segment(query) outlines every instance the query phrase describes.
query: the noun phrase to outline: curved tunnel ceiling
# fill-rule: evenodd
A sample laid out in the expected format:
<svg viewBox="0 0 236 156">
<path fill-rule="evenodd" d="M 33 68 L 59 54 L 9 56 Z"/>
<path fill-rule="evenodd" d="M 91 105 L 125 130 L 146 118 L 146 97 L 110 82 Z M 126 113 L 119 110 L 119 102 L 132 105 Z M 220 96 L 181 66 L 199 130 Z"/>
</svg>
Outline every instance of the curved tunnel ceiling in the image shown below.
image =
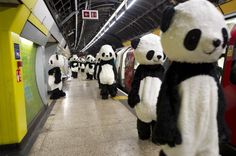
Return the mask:
<svg viewBox="0 0 236 156">
<path fill-rule="evenodd" d="M 124 0 L 48 0 L 44 0 L 48 7 L 64 37 L 72 53 L 78 53 L 82 49 L 90 42 L 103 26 L 110 17 L 116 10 L 123 1 Z M 93 45 L 87 51 L 95 55 L 103 44 L 110 44 L 116 48 L 120 47 L 122 46 L 122 42 L 143 34 L 148 32 L 158 27 L 160 23 L 160 19 L 163 11 L 167 6 L 175 4 L 177 2 L 182 2 L 187 0 L 136 0 L 133 6 L 128 9 L 120 19 Z M 82 20 L 81 12 L 85 9 L 98 10 L 99 14 L 99 20 Z M 216 3 L 220 3 L 224 2 L 224 0 L 210 0 Z M 134 0 L 127 0 L 127 4 L 129 4 Z M 76 2 L 77 1 L 77 10 L 76 7 Z M 77 25 L 75 24 L 77 19 Z"/>
</svg>

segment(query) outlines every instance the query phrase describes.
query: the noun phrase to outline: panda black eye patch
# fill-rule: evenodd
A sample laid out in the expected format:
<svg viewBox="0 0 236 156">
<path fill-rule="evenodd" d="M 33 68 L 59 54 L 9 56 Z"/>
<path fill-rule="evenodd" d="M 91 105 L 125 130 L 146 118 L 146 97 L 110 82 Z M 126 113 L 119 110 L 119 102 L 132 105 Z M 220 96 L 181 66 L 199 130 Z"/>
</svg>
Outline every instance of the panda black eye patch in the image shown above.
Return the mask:
<svg viewBox="0 0 236 156">
<path fill-rule="evenodd" d="M 102 57 L 105 57 L 105 53 L 102 53 Z"/>
<path fill-rule="evenodd" d="M 224 49 L 227 44 L 228 40 L 228 33 L 226 29 L 227 28 L 222 28 L 223 42 L 222 48 L 223 47 Z"/>
<path fill-rule="evenodd" d="M 202 33 L 200 29 L 193 29 L 189 31 L 186 36 L 184 40 L 184 44 L 185 48 L 191 51 L 195 50 L 199 42 L 201 37 L 201 33 Z"/>
<path fill-rule="evenodd" d="M 109 53 L 110 57 L 112 57 L 112 53 L 111 52 Z"/>
<path fill-rule="evenodd" d="M 150 60 L 153 58 L 155 52 L 152 50 L 151 50 L 147 52 L 146 57 L 149 61 Z"/>
</svg>

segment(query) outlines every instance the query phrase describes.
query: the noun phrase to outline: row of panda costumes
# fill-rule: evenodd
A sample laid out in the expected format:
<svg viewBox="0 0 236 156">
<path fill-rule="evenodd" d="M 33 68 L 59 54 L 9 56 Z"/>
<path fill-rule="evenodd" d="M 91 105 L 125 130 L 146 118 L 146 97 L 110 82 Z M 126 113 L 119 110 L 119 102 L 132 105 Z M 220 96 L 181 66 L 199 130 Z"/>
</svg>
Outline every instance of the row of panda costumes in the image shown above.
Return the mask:
<svg viewBox="0 0 236 156">
<path fill-rule="evenodd" d="M 208 0 L 190 0 L 173 7 L 169 7 L 164 11 L 161 26 L 161 40 L 158 41 L 158 37 L 151 34 L 144 36 L 137 40 L 132 40 L 132 45 L 134 49 L 135 58 L 140 64 L 136 71 L 132 85 L 132 89 L 128 97 L 128 104 L 135 109 L 138 119 L 137 124 L 138 134 L 140 139 L 148 139 L 152 132 L 152 141 L 161 146 L 160 156 L 219 156 L 219 142 L 227 141 L 228 135 L 226 126 L 224 120 L 225 101 L 222 88 L 221 88 L 217 74 L 215 63 L 225 51 L 228 39 L 228 34 L 226 24 L 223 15 Z M 166 55 L 172 61 L 170 66 L 165 73 L 162 66 L 165 56 L 160 45 L 162 45 Z"/>
<path fill-rule="evenodd" d="M 69 59 L 70 63 L 71 75 L 73 78 L 77 78 L 79 74 L 82 80 L 89 79 L 87 80 L 92 80 L 94 76 L 95 64 L 95 58 L 91 55 L 87 55 L 86 59 L 85 59 L 81 57 L 80 58 L 76 55 L 74 55 Z"/>
</svg>

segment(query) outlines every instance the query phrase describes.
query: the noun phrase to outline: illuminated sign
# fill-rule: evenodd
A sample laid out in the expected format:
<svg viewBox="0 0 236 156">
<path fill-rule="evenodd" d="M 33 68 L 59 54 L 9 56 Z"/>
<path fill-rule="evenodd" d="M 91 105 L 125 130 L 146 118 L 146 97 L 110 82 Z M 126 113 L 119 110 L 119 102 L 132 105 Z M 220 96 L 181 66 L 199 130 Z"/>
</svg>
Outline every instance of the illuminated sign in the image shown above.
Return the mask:
<svg viewBox="0 0 236 156">
<path fill-rule="evenodd" d="M 98 18 L 98 10 L 82 10 L 82 19 L 84 19 L 97 20 Z"/>
</svg>

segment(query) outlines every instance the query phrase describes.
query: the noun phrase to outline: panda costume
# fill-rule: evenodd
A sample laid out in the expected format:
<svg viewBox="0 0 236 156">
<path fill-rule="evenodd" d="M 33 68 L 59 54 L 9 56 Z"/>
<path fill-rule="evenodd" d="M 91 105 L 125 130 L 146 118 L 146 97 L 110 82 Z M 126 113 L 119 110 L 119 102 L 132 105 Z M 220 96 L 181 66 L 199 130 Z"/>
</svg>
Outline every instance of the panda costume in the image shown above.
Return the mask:
<svg viewBox="0 0 236 156">
<path fill-rule="evenodd" d="M 87 78 L 87 73 L 85 72 L 86 62 L 84 58 L 81 58 L 80 61 L 80 71 L 81 79 L 84 80 Z"/>
<path fill-rule="evenodd" d="M 163 51 L 160 41 L 160 37 L 153 34 L 149 34 L 144 36 L 139 39 L 132 40 L 131 44 L 134 50 L 134 55 L 136 60 L 139 64 L 136 70 L 132 84 L 131 89 L 128 96 L 128 103 L 130 107 L 135 108 L 136 113 L 138 118 L 137 121 L 137 126 L 139 138 L 143 140 L 149 139 L 151 134 L 151 130 L 155 124 L 156 118 L 156 106 L 157 100 L 159 93 L 160 88 L 164 74 L 164 68 L 162 65 L 164 62 L 166 57 Z"/>
<path fill-rule="evenodd" d="M 167 56 L 172 62 L 172 63 L 167 71 L 161 87 L 157 105 L 157 123 L 154 129 L 153 142 L 163 145 L 162 146 L 161 156 L 219 156 L 219 142 L 227 139 L 227 130 L 224 121 L 224 115 L 225 101 L 222 88 L 217 77 L 215 63 L 221 55 L 225 51 L 228 38 L 227 27 L 224 18 L 214 5 L 206 0 L 190 0 L 173 7 L 167 8 L 164 12 L 161 27 L 162 34 L 161 37 L 161 42 Z"/>
<path fill-rule="evenodd" d="M 77 78 L 78 77 L 78 73 L 79 69 L 78 70 L 79 66 L 78 57 L 77 55 L 73 55 L 71 59 L 70 60 L 70 67 L 72 72 L 72 76 L 73 78 Z"/>
<path fill-rule="evenodd" d="M 115 53 L 111 45 L 103 45 L 100 50 L 99 52 L 100 54 L 100 60 L 101 58 L 98 74 L 98 82 L 100 82 L 101 91 L 100 95 L 102 96 L 102 99 L 108 99 L 108 96 L 110 93 L 111 97 L 115 97 L 117 93 L 116 82 L 117 76 L 117 72 L 115 66 L 114 60 L 115 56 Z"/>
<path fill-rule="evenodd" d="M 57 99 L 66 95 L 65 92 L 62 91 L 62 79 L 61 70 L 60 68 L 64 66 L 64 60 L 62 55 L 59 55 L 55 54 L 51 56 L 49 60 L 49 65 L 53 68 L 48 71 L 48 83 L 51 89 L 51 93 L 50 99 Z"/>
<path fill-rule="evenodd" d="M 88 55 L 86 58 L 86 64 L 85 71 L 87 75 L 87 79 L 89 80 L 93 80 L 94 71 L 95 65 L 95 59 L 92 55 Z"/>
<path fill-rule="evenodd" d="M 99 53 L 96 54 L 95 65 L 94 78 L 94 79 L 98 79 L 98 72 L 100 64 L 100 57 Z"/>
</svg>

